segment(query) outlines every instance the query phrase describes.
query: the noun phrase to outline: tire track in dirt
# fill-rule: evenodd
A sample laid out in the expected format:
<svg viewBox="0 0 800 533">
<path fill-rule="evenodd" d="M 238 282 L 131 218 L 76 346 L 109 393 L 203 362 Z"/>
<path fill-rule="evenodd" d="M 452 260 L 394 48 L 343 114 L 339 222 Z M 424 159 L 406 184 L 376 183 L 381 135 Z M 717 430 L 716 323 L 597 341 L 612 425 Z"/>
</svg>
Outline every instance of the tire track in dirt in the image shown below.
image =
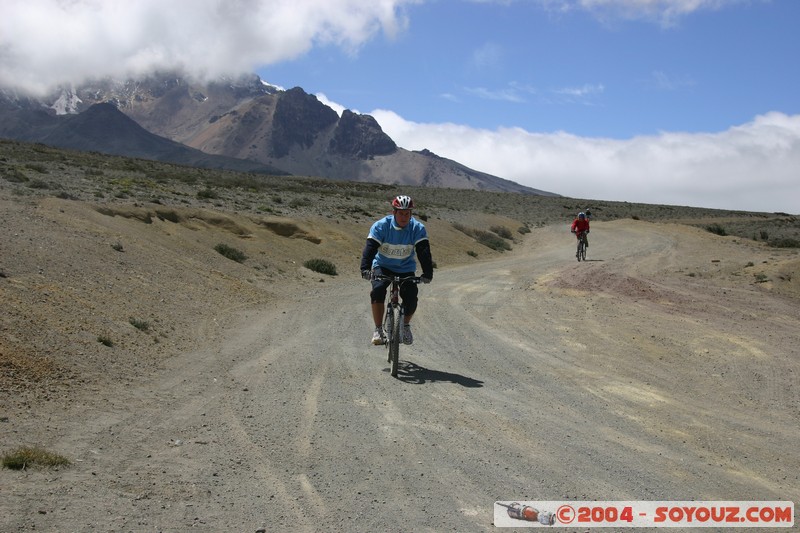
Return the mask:
<svg viewBox="0 0 800 533">
<path fill-rule="evenodd" d="M 491 531 L 494 500 L 758 499 L 798 500 L 800 464 L 794 450 L 799 437 L 796 343 L 797 320 L 792 302 L 765 296 L 734 277 L 687 279 L 686 272 L 710 263 L 708 236 L 658 225 L 626 221 L 593 225 L 590 262 L 576 263 L 572 238 L 565 228 L 539 228 L 502 258 L 438 271 L 433 284 L 421 288 L 420 309 L 414 319 L 415 345 L 402 347 L 400 379 L 389 377 L 385 348 L 371 346 L 368 289 L 354 271 L 318 284 L 293 285 L 259 309 L 235 309 L 200 327 L 203 336 L 197 350 L 170 361 L 159 380 L 124 392 L 86 440 L 116 445 L 128 457 L 114 473 L 123 483 L 100 485 L 115 492 L 117 507 L 168 529 L 188 528 L 352 531 L 417 530 Z M 714 259 L 744 262 L 738 247 L 713 248 Z M 137 529 L 133 520 L 118 519 L 119 529 Z M 188 442 L 180 446 L 165 444 L 166 434 Z M 174 484 L 165 483 L 161 471 L 178 478 Z M 140 456 L 149 446 L 159 450 L 149 458 Z M 126 401 L 135 407 L 137 419 L 124 409 Z M 120 432 L 111 439 L 104 434 L 111 426 Z"/>
</svg>

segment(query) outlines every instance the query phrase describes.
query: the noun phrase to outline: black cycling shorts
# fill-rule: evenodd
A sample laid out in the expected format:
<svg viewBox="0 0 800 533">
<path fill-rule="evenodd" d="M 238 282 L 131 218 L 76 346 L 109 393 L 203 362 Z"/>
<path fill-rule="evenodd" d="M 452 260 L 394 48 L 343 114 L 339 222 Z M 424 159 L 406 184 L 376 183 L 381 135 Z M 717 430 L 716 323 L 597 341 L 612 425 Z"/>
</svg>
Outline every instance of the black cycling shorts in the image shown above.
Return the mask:
<svg viewBox="0 0 800 533">
<path fill-rule="evenodd" d="M 406 315 L 413 315 L 416 310 L 418 302 L 418 288 L 416 283 L 409 282 L 400 284 L 400 297 L 405 308 Z M 392 282 L 389 280 L 373 280 L 370 295 L 371 303 L 385 302 L 388 287 Z M 412 277 L 416 274 L 414 272 L 406 273 L 399 273 L 383 268 L 377 267 L 372 271 L 376 274 L 389 276 Z"/>
</svg>

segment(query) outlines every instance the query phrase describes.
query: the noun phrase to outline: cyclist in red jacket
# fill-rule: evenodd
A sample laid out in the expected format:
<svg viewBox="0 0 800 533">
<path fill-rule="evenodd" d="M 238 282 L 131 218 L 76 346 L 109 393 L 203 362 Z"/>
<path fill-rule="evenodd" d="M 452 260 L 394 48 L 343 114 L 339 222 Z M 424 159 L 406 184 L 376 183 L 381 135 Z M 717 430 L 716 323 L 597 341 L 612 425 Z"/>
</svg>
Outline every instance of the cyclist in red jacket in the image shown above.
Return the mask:
<svg viewBox="0 0 800 533">
<path fill-rule="evenodd" d="M 576 234 L 576 239 L 582 231 L 588 234 L 590 230 L 590 226 L 588 218 L 584 212 L 580 212 L 577 217 L 573 222 L 571 226 L 571 233 Z M 588 237 L 586 240 L 586 246 L 588 249 Z"/>
</svg>

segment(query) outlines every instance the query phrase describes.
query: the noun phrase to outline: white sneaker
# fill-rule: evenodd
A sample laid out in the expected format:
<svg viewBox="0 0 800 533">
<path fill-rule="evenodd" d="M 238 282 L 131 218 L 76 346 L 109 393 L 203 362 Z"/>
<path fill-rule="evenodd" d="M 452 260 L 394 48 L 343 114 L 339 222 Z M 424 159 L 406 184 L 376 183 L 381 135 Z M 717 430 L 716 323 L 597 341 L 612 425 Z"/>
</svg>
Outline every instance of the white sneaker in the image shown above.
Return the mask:
<svg viewBox="0 0 800 533">
<path fill-rule="evenodd" d="M 413 342 L 413 335 L 411 329 L 410 324 L 405 324 L 403 330 L 402 339 L 403 343 L 407 345 L 411 345 Z"/>
<path fill-rule="evenodd" d="M 378 326 L 375 330 L 372 337 L 371 341 L 373 345 L 382 345 L 386 343 L 386 337 L 382 327 Z"/>
</svg>

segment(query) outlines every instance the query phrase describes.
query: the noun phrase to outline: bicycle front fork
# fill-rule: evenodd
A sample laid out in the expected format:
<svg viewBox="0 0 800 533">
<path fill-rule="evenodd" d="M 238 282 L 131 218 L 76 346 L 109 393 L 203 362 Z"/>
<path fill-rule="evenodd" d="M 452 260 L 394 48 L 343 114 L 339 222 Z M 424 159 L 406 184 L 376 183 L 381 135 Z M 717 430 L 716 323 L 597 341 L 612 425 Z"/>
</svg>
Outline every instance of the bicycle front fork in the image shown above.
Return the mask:
<svg viewBox="0 0 800 533">
<path fill-rule="evenodd" d="M 399 327 L 402 328 L 404 319 L 404 306 L 401 304 L 394 304 L 390 302 L 387 306 L 386 311 L 386 315 L 384 321 L 384 332 L 389 340 L 391 338 L 392 330 L 391 326 L 396 318 L 398 322 Z M 395 315 L 395 308 L 397 308 L 397 312 Z"/>
</svg>

